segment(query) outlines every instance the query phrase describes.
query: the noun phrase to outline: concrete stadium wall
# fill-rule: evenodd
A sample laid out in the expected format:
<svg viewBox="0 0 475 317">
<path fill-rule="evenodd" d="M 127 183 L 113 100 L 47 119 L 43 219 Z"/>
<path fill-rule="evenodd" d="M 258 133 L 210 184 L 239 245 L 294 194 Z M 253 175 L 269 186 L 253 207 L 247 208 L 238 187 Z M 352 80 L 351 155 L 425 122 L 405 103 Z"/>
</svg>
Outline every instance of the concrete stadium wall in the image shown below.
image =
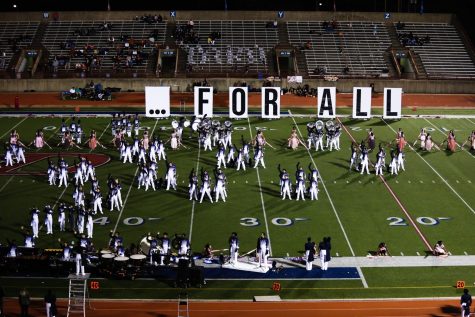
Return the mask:
<svg viewBox="0 0 475 317">
<path fill-rule="evenodd" d="M 64 90 L 68 90 L 72 87 L 83 87 L 92 80 L 96 83 L 100 82 L 105 87 L 117 87 L 124 91 L 132 90 L 137 91 L 144 91 L 144 86 L 170 86 L 172 91 L 181 92 L 186 92 L 186 87 L 201 79 L 117 79 L 88 78 L 84 79 L 32 79 L 0 80 L 0 92 L 22 92 L 32 90 L 39 92 L 59 92 Z M 340 92 L 352 92 L 353 87 L 366 87 L 374 83 L 376 92 L 382 92 L 384 87 L 400 87 L 406 93 L 463 94 L 475 94 L 475 82 L 468 80 L 442 80 L 438 81 L 420 80 L 392 80 L 370 79 L 341 80 L 337 82 L 330 82 L 322 80 L 310 80 L 304 80 L 304 83 L 313 87 L 336 86 Z M 225 79 L 207 79 L 210 84 L 220 92 L 228 91 L 228 87 L 232 86 L 235 82 L 244 80 L 241 78 L 229 78 Z M 254 87 L 260 88 L 263 82 L 256 79 L 245 79 L 246 83 Z M 289 84 L 285 81 L 275 83 L 275 86 L 280 86 L 286 88 L 298 85 L 294 84 Z"/>
<path fill-rule="evenodd" d="M 286 11 L 283 21 L 331 20 L 344 21 L 348 20 L 361 21 L 385 21 L 383 12 L 338 12 L 334 13 L 330 11 Z M 200 20 L 260 20 L 267 21 L 277 19 L 277 11 L 177 11 L 177 20 L 187 20 L 191 19 Z M 169 11 L 90 11 L 85 12 L 73 11 L 68 11 L 64 12 L 58 12 L 59 16 L 59 20 L 131 20 L 136 16 L 140 16 L 144 14 L 160 14 L 166 19 L 170 19 L 169 15 Z M 391 13 L 391 21 L 417 22 L 450 23 L 452 18 L 452 14 L 437 14 L 429 13 L 421 15 L 416 13 Z M 43 12 L 4 12 L 0 14 L 0 20 L 5 21 L 38 21 L 43 20 Z M 49 20 L 51 20 L 53 12 L 49 12 Z"/>
</svg>

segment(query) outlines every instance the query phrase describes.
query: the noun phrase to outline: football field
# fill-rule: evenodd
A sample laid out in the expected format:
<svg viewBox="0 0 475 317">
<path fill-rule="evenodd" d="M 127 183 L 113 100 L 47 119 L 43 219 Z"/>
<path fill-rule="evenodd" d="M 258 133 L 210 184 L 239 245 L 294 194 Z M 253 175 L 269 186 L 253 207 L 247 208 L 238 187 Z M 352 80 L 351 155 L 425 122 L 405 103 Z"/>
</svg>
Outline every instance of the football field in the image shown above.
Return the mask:
<svg viewBox="0 0 475 317">
<path fill-rule="evenodd" d="M 104 214 L 96 214 L 93 243 L 96 249 L 107 248 L 110 231 L 121 233 L 126 247 L 138 243 L 148 233 L 187 234 L 190 238 L 193 252 L 201 252 L 206 243 L 211 243 L 214 249 L 228 249 L 228 236 L 234 231 L 239 234 L 241 254 L 253 250 L 262 231 L 270 238 L 272 257 L 291 258 L 303 256 L 304 243 L 309 235 L 316 242 L 327 236 L 332 237 L 332 257 L 365 257 L 383 241 L 387 243 L 391 255 L 401 257 L 430 255 L 433 245 L 441 239 L 452 255 L 475 255 L 475 209 L 475 157 L 467 145 L 453 153 L 445 152 L 445 145 L 429 153 L 420 150 L 418 145 L 412 146 L 421 128 L 425 128 L 439 145 L 453 128 L 459 145 L 463 144 L 475 126 L 472 115 L 455 118 L 430 116 L 405 118 L 388 122 L 381 119 L 359 120 L 343 117 L 336 119 L 342 125 L 341 150 L 323 151 L 308 150 L 301 146 L 295 151 L 287 148 L 287 140 L 294 125 L 302 141 L 307 139 L 307 123 L 316 121 L 314 116 L 286 112 L 280 120 L 264 120 L 256 117 L 233 121 L 233 142 L 239 149 L 242 138 L 249 141 L 261 130 L 272 147 L 265 148 L 265 168 L 247 167 L 246 171 L 237 171 L 232 165 L 225 169 L 228 195 L 226 202 L 211 203 L 206 199 L 201 203 L 188 200 L 188 180 L 191 170 L 206 170 L 212 174 L 216 164 L 216 148 L 207 152 L 198 146 L 196 133 L 190 138 L 190 129 L 184 131 L 184 148 L 172 152 L 167 143 L 167 159 L 177 165 L 178 190 L 165 191 L 165 161 L 159 161 L 158 168 L 159 187 L 156 191 L 137 188 L 138 165 L 119 162 L 119 153 L 111 144 L 112 137 L 110 117 L 81 117 L 81 123 L 86 135 L 93 129 L 107 149 L 97 148 L 93 153 L 87 148 L 62 151 L 56 146 L 60 140 L 59 131 L 62 118 L 57 116 L 0 117 L 0 135 L 3 142 L 7 141 L 11 130 L 16 129 L 25 145 L 32 141 L 36 129 L 43 129 L 47 141 L 54 149 L 27 149 L 27 163 L 7 172 L 3 165 L 0 171 L 0 198 L 2 202 L 0 242 L 15 239 L 21 246 L 23 239 L 21 227 L 29 228 L 31 208 L 38 207 L 41 211 L 46 204 L 57 207 L 59 203 L 73 204 L 73 182 L 67 188 L 48 185 L 46 173 L 48 155 L 55 163 L 59 154 L 71 164 L 80 155 L 92 159 L 98 156 L 107 157 L 95 170 L 105 197 L 107 193 L 107 178 L 111 176 L 121 181 L 124 206 L 120 211 L 110 211 L 104 206 Z M 455 281 L 461 279 L 471 283 L 475 278 L 465 266 L 445 268 L 362 268 L 360 280 L 321 280 L 316 284 L 312 281 L 284 281 L 282 294 L 288 298 L 404 297 L 411 296 L 453 296 Z M 389 155 L 399 128 L 403 130 L 409 143 L 405 151 L 405 170 L 396 175 L 390 175 L 386 167 L 382 176 L 376 176 L 370 164 L 371 175 L 363 175 L 349 168 L 351 142 L 366 139 L 370 127 L 376 134 L 376 144 L 381 144 Z M 317 167 L 320 176 L 318 200 L 281 200 L 278 165 L 288 170 L 293 186 L 297 163 L 309 173 L 309 166 Z M 211 281 L 206 288 L 193 291 L 193 298 L 248 298 L 250 294 L 272 294 L 267 281 Z M 124 285 L 111 280 L 105 283 L 100 297 L 115 298 L 117 287 L 131 292 L 128 296 L 176 298 L 176 291 L 170 292 L 168 286 L 151 286 L 145 281 Z M 58 237 L 65 241 L 77 241 L 73 232 L 59 232 L 54 215 L 54 235 L 46 235 L 44 225 L 35 244 L 41 248 L 58 248 Z M 142 118 L 141 129 L 168 141 L 172 129 L 171 121 Z M 89 197 L 90 183 L 84 185 L 85 198 Z M 49 286 L 63 288 L 62 283 L 49 282 Z M 369 158 L 374 163 L 377 155 L 374 151 Z M 66 125 L 72 120 L 72 116 L 65 116 Z M 222 122 L 228 118 L 216 117 Z M 40 223 L 45 220 L 42 213 Z"/>
<path fill-rule="evenodd" d="M 421 128 L 425 128 L 439 145 L 445 139 L 449 130 L 453 129 L 460 146 L 475 128 L 475 119 L 469 117 L 451 118 L 417 117 L 388 122 L 381 119 L 359 120 L 343 117 L 337 119 L 342 125 L 341 150 L 317 152 L 300 146 L 297 150 L 287 149 L 287 139 L 293 126 L 297 127 L 300 139 L 307 140 L 307 123 L 317 120 L 312 116 L 294 115 L 290 112 L 278 120 L 264 120 L 256 117 L 233 121 L 233 142 L 239 149 L 242 138 L 248 141 L 254 138 L 257 130 L 263 131 L 267 140 L 274 148 L 267 146 L 265 150 L 265 168 L 247 167 L 246 171 L 237 171 L 232 165 L 225 169 L 228 195 L 226 202 L 211 203 L 206 199 L 201 203 L 188 200 L 188 178 L 192 169 L 212 172 L 216 165 L 216 149 L 205 151 L 198 147 L 196 133 L 189 139 L 190 130 L 185 129 L 183 138 L 185 147 L 173 152 L 167 144 L 167 159 L 177 165 L 178 189 L 166 191 L 163 182 L 166 169 L 164 160 L 158 164 L 158 177 L 162 179 L 162 186 L 155 191 L 137 188 L 138 165 L 119 162 L 119 153 L 111 144 L 112 137 L 109 117 L 83 117 L 80 122 L 87 136 L 93 128 L 107 149 L 97 148 L 92 154 L 87 147 L 58 153 L 59 131 L 62 117 L 0 117 L 0 139 L 7 142 L 10 130 L 15 129 L 20 133 L 22 142 L 27 144 L 31 142 L 37 129 L 43 129 L 47 141 L 54 149 L 27 150 L 27 154 L 44 153 L 63 155 L 71 163 L 80 155 L 105 154 L 111 160 L 95 169 L 104 197 L 107 193 L 107 179 L 109 175 L 121 181 L 124 206 L 121 210 L 111 212 L 104 207 L 104 214 L 96 214 L 93 243 L 98 250 L 108 245 L 110 231 L 119 232 L 124 238 L 125 246 L 138 243 L 148 233 L 167 232 L 171 235 L 186 233 L 190 238 L 193 252 L 200 252 L 206 243 L 211 243 L 214 249 L 228 249 L 227 240 L 233 230 L 238 233 L 240 240 L 240 253 L 254 250 L 259 233 L 264 232 L 270 239 L 272 257 L 301 257 L 306 238 L 310 237 L 317 242 L 329 235 L 332 239 L 332 255 L 338 257 L 366 256 L 370 251 L 375 251 L 379 242 L 386 242 L 393 256 L 426 256 L 438 240 L 442 240 L 452 255 L 475 255 L 475 157 L 467 145 L 453 153 L 445 152 L 445 145 L 429 153 L 412 146 Z M 20 227 L 29 227 L 31 208 L 37 206 L 41 211 L 45 205 L 57 206 L 61 202 L 72 204 L 74 187 L 71 181 L 67 188 L 48 185 L 46 173 L 48 163 L 46 159 L 34 161 L 9 172 L 0 172 L 0 199 L 1 203 L 0 238 L 1 243 L 14 239 L 20 243 L 23 239 Z M 384 145 L 388 156 L 399 128 L 404 131 L 408 142 L 405 152 L 405 171 L 390 176 L 386 167 L 382 176 L 376 176 L 370 164 L 371 175 L 362 175 L 354 170 L 349 171 L 350 147 L 352 141 L 360 142 L 367 137 L 369 127 L 376 133 L 376 143 Z M 280 196 L 278 164 L 289 172 L 293 185 L 297 163 L 309 173 L 309 166 L 317 167 L 320 175 L 318 200 L 282 200 Z M 172 130 L 171 121 L 142 118 L 141 128 L 167 141 Z M 59 247 L 58 238 L 67 241 L 76 240 L 72 232 L 60 233 L 56 226 L 56 214 L 54 234 L 47 237 L 44 227 L 35 243 L 42 248 Z M 90 184 L 85 184 L 84 191 L 89 198 Z M 369 154 L 372 162 L 376 161 L 376 152 Z M 228 118 L 215 118 L 222 122 Z M 68 115 L 66 124 L 72 119 Z M 41 214 L 40 223 L 45 219 Z"/>
</svg>

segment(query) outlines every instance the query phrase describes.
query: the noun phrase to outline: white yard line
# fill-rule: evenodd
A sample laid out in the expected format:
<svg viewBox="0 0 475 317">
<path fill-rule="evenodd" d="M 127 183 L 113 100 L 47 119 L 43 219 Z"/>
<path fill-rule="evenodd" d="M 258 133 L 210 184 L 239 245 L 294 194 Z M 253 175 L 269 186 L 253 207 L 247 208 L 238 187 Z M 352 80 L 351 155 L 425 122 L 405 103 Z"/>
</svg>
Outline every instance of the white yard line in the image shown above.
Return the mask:
<svg viewBox="0 0 475 317">
<path fill-rule="evenodd" d="M 12 175 L 4 185 L 0 188 L 0 192 L 2 192 L 6 187 L 13 179 L 15 176 L 16 175 Z"/>
<path fill-rule="evenodd" d="M 475 122 L 469 119 L 470 118 L 464 118 L 467 120 L 472 124 L 475 124 Z"/>
<path fill-rule="evenodd" d="M 192 209 L 190 223 L 190 228 L 188 238 L 191 243 L 192 236 L 192 232 L 194 219 L 194 215 L 196 200 L 193 199 L 192 205 Z M 198 153 L 196 167 L 195 171 L 198 173 L 200 157 L 201 153 L 201 145 L 199 140 L 198 139 L 198 144 L 199 148 L 198 149 Z"/>
<path fill-rule="evenodd" d="M 344 228 L 338 213 L 329 192 L 322 177 L 320 173 L 319 174 L 320 181 L 328 198 L 329 201 L 336 218 L 339 224 L 346 241 L 353 257 L 355 256 L 355 254 L 345 229 Z M 366 280 L 361 269 L 357 266 L 358 274 L 360 275 L 364 288 L 369 288 Z M 295 127 L 296 127 L 301 139 L 305 139 L 302 134 L 297 123 L 290 110 L 288 112 L 294 123 Z M 306 148 L 309 156 L 315 168 L 319 170 L 312 156 L 309 148 Z"/>
<path fill-rule="evenodd" d="M 269 240 L 269 256 L 272 256 L 272 249 L 271 240 L 269 232 L 268 223 L 265 206 L 263 196 L 261 184 L 260 174 L 259 171 L 259 167 L 256 168 L 256 169 L 259 187 L 260 198 L 263 212 L 266 230 L 267 237 Z M 252 130 L 249 118 L 248 116 L 247 120 L 248 122 L 249 132 L 251 140 L 253 139 Z"/>
<path fill-rule="evenodd" d="M 409 148 L 413 151 L 423 160 L 425 164 L 431 168 L 433 172 L 437 175 L 450 190 L 458 197 L 473 214 L 475 214 L 475 210 L 462 198 L 459 194 L 447 181 L 432 165 L 428 162 L 408 143 Z M 388 127 L 395 133 L 397 132 L 383 119 L 383 123 L 384 121 Z"/>
<path fill-rule="evenodd" d="M 24 118 L 24 119 L 19 122 L 11 128 L 1 136 L 0 135 L 0 139 L 2 139 L 7 135 L 13 130 L 17 127 L 27 119 L 29 118 L 27 117 Z"/>
<path fill-rule="evenodd" d="M 113 230 L 112 235 L 115 234 L 116 231 L 120 220 L 122 215 L 125 208 L 126 203 L 128 199 L 135 180 L 140 167 L 139 165 L 136 169 L 136 170 L 133 177 L 132 182 L 129 187 L 127 194 L 124 200 L 123 205 L 121 209 L 115 225 Z M 152 136 L 155 130 L 156 126 L 158 122 L 158 120 L 157 118 L 151 134 L 150 135 Z"/>
<path fill-rule="evenodd" d="M 424 120 L 434 127 L 437 131 L 439 131 L 442 135 L 447 136 L 443 131 L 427 119 L 425 117 Z M 475 155 L 474 157 L 469 151 L 465 150 L 462 146 L 457 143 L 456 143 L 459 148 L 466 153 L 472 158 L 475 159 Z"/>
</svg>

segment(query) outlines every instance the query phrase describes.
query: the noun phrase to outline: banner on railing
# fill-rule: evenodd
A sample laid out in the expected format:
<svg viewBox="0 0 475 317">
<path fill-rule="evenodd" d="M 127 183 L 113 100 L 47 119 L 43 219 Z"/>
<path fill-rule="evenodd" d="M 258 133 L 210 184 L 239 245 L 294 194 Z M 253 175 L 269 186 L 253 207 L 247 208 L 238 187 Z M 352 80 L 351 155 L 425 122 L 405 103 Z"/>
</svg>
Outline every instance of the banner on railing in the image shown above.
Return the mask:
<svg viewBox="0 0 475 317">
<path fill-rule="evenodd" d="M 372 87 L 353 87 L 353 106 L 352 117 L 355 118 L 366 119 L 371 117 L 371 101 Z"/>
<path fill-rule="evenodd" d="M 402 97 L 402 88 L 384 88 L 383 114 L 383 119 L 401 119 Z"/>
<path fill-rule="evenodd" d="M 194 115 L 199 118 L 203 118 L 205 115 L 210 118 L 213 116 L 213 87 L 202 87 L 194 86 Z"/>
</svg>

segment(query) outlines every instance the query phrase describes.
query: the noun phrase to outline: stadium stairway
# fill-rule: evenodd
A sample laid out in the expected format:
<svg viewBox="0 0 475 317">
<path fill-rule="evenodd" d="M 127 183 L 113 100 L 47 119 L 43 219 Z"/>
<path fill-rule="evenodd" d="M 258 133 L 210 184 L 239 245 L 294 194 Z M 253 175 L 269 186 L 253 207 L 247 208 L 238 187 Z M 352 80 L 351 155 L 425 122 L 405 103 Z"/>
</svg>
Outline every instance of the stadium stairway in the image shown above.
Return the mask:
<svg viewBox="0 0 475 317">
<path fill-rule="evenodd" d="M 386 22 L 385 24 L 389 37 L 391 41 L 391 47 L 394 49 L 404 49 L 399 40 L 399 38 L 395 27 L 393 23 L 391 22 Z"/>
<path fill-rule="evenodd" d="M 280 45 L 290 45 L 289 37 L 288 32 L 286 25 L 286 23 L 282 22 L 278 22 L 278 40 Z"/>
<path fill-rule="evenodd" d="M 412 60 L 413 60 L 417 70 L 417 79 L 421 79 L 424 80 L 428 79 L 428 75 L 426 70 L 419 55 L 420 54 L 418 54 L 412 50 L 411 49 Z"/>
</svg>

